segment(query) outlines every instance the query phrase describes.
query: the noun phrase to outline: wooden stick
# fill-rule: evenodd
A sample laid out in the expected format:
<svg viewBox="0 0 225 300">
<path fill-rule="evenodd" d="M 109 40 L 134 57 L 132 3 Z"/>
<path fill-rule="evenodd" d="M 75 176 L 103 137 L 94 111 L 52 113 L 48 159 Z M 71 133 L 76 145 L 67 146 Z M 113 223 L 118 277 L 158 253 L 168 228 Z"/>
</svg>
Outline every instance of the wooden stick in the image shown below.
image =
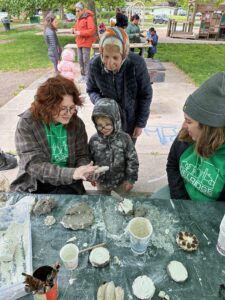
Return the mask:
<svg viewBox="0 0 225 300">
<path fill-rule="evenodd" d="M 85 249 L 80 250 L 79 253 L 80 254 L 93 249 L 96 248 L 101 247 L 106 245 L 106 243 L 102 243 L 100 244 L 96 244 L 98 245 L 91 246 Z"/>
</svg>

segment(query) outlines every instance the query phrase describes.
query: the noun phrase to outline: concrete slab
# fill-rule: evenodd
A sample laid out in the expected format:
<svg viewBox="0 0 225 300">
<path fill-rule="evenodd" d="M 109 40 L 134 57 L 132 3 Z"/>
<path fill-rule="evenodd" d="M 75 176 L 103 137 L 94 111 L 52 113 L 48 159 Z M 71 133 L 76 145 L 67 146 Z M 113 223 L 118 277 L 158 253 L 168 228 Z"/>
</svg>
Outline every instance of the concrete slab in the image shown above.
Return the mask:
<svg viewBox="0 0 225 300">
<path fill-rule="evenodd" d="M 183 116 L 182 107 L 188 95 L 193 92 L 196 88 L 189 78 L 184 73 L 178 69 L 172 63 L 164 63 L 166 70 L 165 83 L 153 83 L 153 98 L 151 108 L 151 113 L 146 127 L 137 142 L 136 147 L 140 163 L 139 178 L 133 190 L 135 192 L 144 192 L 148 193 L 156 191 L 167 183 L 165 166 L 166 166 L 167 155 L 172 142 L 176 135 L 183 121 Z M 46 75 L 41 77 L 20 93 L 4 106 L 0 108 L 0 126 L 1 146 L 4 151 L 11 150 L 15 150 L 14 139 L 14 135 L 18 119 L 17 115 L 29 107 L 32 102 L 38 86 L 53 74 L 48 72 Z M 85 94 L 85 84 L 77 84 L 80 91 L 84 95 L 85 101 L 84 107 L 79 110 L 79 114 L 86 125 L 86 129 L 89 137 L 96 131 L 91 120 L 91 116 L 93 105 Z M 0 172 L 11 181 L 14 179 L 17 173 L 17 169 L 6 171 Z M 85 183 L 87 190 L 96 190 L 89 183 Z"/>
</svg>

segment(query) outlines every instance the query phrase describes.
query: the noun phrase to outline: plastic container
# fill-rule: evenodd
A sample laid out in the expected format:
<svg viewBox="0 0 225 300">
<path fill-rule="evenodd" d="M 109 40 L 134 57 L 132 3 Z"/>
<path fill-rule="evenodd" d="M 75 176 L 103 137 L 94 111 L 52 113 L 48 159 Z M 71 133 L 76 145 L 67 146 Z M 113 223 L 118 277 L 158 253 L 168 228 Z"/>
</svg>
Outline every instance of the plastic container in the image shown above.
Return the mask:
<svg viewBox="0 0 225 300">
<path fill-rule="evenodd" d="M 33 272 L 32 267 L 32 251 L 31 234 L 30 215 L 29 208 L 25 205 L 14 205 L 6 207 L 0 209 L 0 253 L 5 253 L 3 252 L 5 245 L 5 240 L 10 240 L 10 236 L 15 237 L 17 245 L 13 254 L 11 262 L 4 261 L 4 256 L 1 257 L 0 266 L 0 299 L 14 300 L 26 295 L 24 288 L 24 276 L 20 273 L 24 272 L 30 274 Z M 16 228 L 15 230 L 16 234 L 13 234 L 14 230 L 14 226 Z"/>
<path fill-rule="evenodd" d="M 128 225 L 128 230 L 130 237 L 130 242 L 131 250 L 132 250 L 134 254 L 144 254 L 149 244 L 150 238 L 152 234 L 153 230 L 152 226 L 150 222 L 147 218 L 140 217 L 136 217 L 132 219 L 131 219 Z"/>
<path fill-rule="evenodd" d="M 64 265 L 66 269 L 71 270 L 73 270 L 77 268 L 78 264 L 79 249 L 78 248 L 75 244 L 69 243 L 67 244 L 61 248 L 60 253 L 60 257 L 63 262 Z"/>
<path fill-rule="evenodd" d="M 220 230 L 218 238 L 217 245 L 216 247 L 218 252 L 222 255 L 225 256 L 225 214 L 221 222 L 220 226 Z"/>
</svg>

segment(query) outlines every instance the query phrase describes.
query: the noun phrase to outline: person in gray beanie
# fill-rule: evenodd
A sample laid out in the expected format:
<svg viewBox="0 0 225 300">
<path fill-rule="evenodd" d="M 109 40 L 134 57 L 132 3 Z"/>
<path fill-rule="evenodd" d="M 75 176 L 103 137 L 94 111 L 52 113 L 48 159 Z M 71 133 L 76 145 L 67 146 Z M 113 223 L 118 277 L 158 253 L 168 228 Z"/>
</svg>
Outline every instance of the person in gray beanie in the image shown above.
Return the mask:
<svg viewBox="0 0 225 300">
<path fill-rule="evenodd" d="M 194 92 L 188 97 L 183 107 L 184 115 L 184 122 L 181 130 L 172 145 L 168 156 L 167 167 L 167 174 L 168 178 L 170 195 L 172 199 L 188 199 L 196 201 L 208 201 L 225 200 L 225 107 L 225 72 L 218 72 L 206 81 Z"/>
</svg>

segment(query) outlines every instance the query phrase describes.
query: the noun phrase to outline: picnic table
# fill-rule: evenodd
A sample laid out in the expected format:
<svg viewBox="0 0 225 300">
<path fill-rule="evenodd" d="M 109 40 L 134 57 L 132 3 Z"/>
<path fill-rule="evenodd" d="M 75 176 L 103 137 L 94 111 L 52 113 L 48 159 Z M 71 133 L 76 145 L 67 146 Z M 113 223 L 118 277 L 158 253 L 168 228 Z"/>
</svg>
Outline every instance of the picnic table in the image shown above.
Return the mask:
<svg viewBox="0 0 225 300">
<path fill-rule="evenodd" d="M 117 211 L 118 202 L 110 196 L 98 195 L 86 195 L 82 196 L 68 195 L 48 195 L 56 201 L 58 206 L 50 213 L 56 218 L 56 223 L 50 227 L 44 225 L 44 216 L 31 216 L 33 265 L 33 269 L 46 265 L 51 265 L 59 259 L 59 251 L 69 238 L 76 236 L 75 242 L 80 249 L 96 244 L 105 243 L 110 253 L 110 264 L 101 268 L 94 267 L 90 264 L 87 252 L 80 254 L 78 268 L 72 271 L 68 271 L 62 266 L 59 272 L 58 282 L 59 286 L 59 299 L 68 300 L 74 299 L 87 300 L 96 299 L 97 290 L 102 283 L 113 280 L 116 286 L 121 286 L 124 290 L 126 299 L 137 299 L 132 293 L 132 284 L 136 277 L 142 275 L 150 276 L 154 283 L 157 291 L 151 300 L 157 300 L 159 291 L 164 290 L 172 299 L 189 300 L 201 299 L 208 300 L 217 300 L 220 287 L 225 281 L 224 257 L 217 252 L 216 247 L 219 231 L 219 226 L 225 210 L 225 202 L 198 202 L 183 200 L 160 200 L 137 194 L 129 197 L 133 202 L 135 208 L 140 207 L 147 209 L 145 217 L 149 219 L 153 227 L 153 233 L 150 244 L 145 254 L 136 256 L 131 251 L 128 237 L 125 232 L 126 227 L 129 221 L 133 216 L 123 216 Z M 66 209 L 79 202 L 85 202 L 93 209 L 95 217 L 94 224 L 88 228 L 75 231 L 64 228 L 60 222 L 65 213 Z M 187 231 L 196 235 L 199 242 L 199 247 L 196 251 L 190 252 L 185 251 L 176 244 L 176 237 L 179 231 Z M 182 262 L 188 270 L 188 279 L 182 283 L 177 283 L 170 278 L 167 272 L 167 265 L 172 259 Z M 17 201 L 24 196 L 23 194 L 14 194 Z M 46 197 L 47 195 L 33 195 L 38 199 Z M 30 294 L 20 299 L 33 299 Z M 69 283 L 69 279 L 74 279 L 73 284 Z"/>
<path fill-rule="evenodd" d="M 147 43 L 130 43 L 130 48 L 143 48 L 142 54 L 143 58 L 145 54 L 145 49 L 150 47 L 151 45 Z M 93 45 L 92 43 L 92 48 L 94 51 L 94 53 L 95 55 L 99 53 L 99 45 L 98 43 L 94 43 Z M 75 44 L 68 44 L 63 47 L 66 48 L 71 48 L 75 50 L 75 51 L 77 55 L 77 44 L 73 43 Z"/>
</svg>

